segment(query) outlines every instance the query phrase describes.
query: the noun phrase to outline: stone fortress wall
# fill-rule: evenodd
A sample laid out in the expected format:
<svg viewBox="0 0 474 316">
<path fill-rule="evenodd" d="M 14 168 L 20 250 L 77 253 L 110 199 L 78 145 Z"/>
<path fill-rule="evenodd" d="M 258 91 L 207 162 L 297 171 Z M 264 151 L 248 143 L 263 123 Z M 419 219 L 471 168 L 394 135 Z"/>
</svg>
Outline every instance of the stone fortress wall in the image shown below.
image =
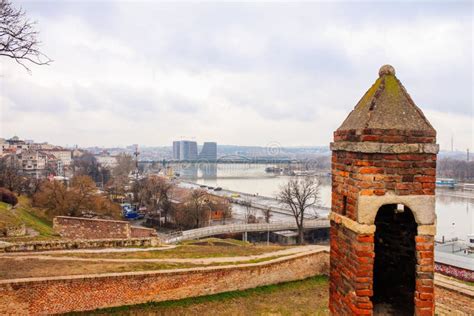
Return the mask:
<svg viewBox="0 0 474 316">
<path fill-rule="evenodd" d="M 143 227 L 137 227 L 133 226 L 127 221 L 92 219 L 75 217 L 61 216 L 54 217 L 53 228 L 61 237 L 68 239 L 109 239 L 132 238 L 157 237 L 156 230 Z"/>
<path fill-rule="evenodd" d="M 9 280 L 0 281 L 0 314 L 27 314 L 31 315 L 64 313 L 74 311 L 85 311 L 109 307 L 180 299 L 237 290 L 242 290 L 261 286 L 302 279 L 318 275 L 328 274 L 329 260 L 328 250 L 319 250 L 314 252 L 294 255 L 258 263 L 212 267 L 193 268 L 189 269 L 85 275 Z"/>
<path fill-rule="evenodd" d="M 251 288 L 259 286 L 303 279 L 311 276 L 328 274 L 329 256 L 328 250 L 321 250 L 317 252 L 300 254 L 259 263 L 229 266 L 140 272 L 117 273 L 40 278 L 34 278 L 0 281 L 0 314 L 5 315 L 14 314 L 31 315 L 93 310 L 99 308 L 163 301 Z M 467 285 L 437 279 L 435 289 L 437 299 L 436 312 L 440 315 L 474 315 L 474 307 L 470 303 L 474 298 L 474 292 Z"/>
</svg>

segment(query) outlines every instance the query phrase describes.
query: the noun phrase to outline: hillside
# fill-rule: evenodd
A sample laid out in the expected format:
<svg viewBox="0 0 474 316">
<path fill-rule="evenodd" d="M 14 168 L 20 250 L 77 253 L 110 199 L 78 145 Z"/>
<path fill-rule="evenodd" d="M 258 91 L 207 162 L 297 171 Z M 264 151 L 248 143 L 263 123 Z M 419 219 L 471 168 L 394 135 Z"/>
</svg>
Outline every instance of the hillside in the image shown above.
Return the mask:
<svg viewBox="0 0 474 316">
<path fill-rule="evenodd" d="M 15 237 L 16 239 L 21 238 L 29 238 L 33 237 L 38 238 L 50 238 L 54 236 L 54 232 L 52 228 L 52 222 L 46 218 L 44 211 L 40 209 L 31 206 L 31 201 L 26 197 L 19 197 L 19 201 L 14 209 L 11 205 L 1 202 L 0 203 L 0 230 L 10 227 L 17 227 L 23 224 L 25 225 L 29 234 L 25 237 Z"/>
</svg>

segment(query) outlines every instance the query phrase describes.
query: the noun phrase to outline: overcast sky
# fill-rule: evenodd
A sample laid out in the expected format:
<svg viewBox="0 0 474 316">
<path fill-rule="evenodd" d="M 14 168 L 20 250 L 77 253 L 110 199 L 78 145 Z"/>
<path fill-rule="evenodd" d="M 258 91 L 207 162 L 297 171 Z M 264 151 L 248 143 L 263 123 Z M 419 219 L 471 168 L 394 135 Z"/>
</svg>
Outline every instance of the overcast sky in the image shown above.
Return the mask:
<svg viewBox="0 0 474 316">
<path fill-rule="evenodd" d="M 345 2 L 283 3 L 173 3 L 117 1 L 13 1 L 16 6 L 21 5 L 32 19 L 37 20 L 43 51 L 55 62 L 50 66 L 32 67 L 32 75 L 10 60 L 1 59 L 0 137 L 18 136 L 62 145 L 103 146 L 127 145 L 137 143 L 144 145 L 170 145 L 173 139 L 188 138 L 200 142 L 213 140 L 221 144 L 304 146 L 326 145 L 331 141 L 333 132 L 377 78 L 379 66 L 389 63 L 394 66 L 400 79 L 414 100 L 438 131 L 438 141 L 443 149 L 449 148 L 453 135 L 455 148 L 474 150 L 473 85 L 473 2 L 441 2 L 429 1 L 414 3 Z"/>
</svg>

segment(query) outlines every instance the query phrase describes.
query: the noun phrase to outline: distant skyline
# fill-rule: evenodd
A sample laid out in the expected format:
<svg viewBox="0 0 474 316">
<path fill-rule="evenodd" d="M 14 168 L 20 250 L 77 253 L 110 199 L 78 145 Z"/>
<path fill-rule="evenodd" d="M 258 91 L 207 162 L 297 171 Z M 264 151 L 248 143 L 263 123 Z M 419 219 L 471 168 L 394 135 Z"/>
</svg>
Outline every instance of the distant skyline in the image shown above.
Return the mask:
<svg viewBox="0 0 474 316">
<path fill-rule="evenodd" d="M 13 1 L 14 5 L 23 7 L 30 18 L 37 21 L 43 51 L 54 60 L 51 66 L 33 67 L 31 76 L 20 66 L 4 58 L 0 59 L 0 137 L 8 138 L 14 136 L 61 145 L 121 147 L 136 143 L 149 146 L 170 146 L 173 140 L 188 138 L 199 143 L 210 140 L 221 144 L 294 147 L 328 145 L 335 130 L 377 78 L 379 66 L 391 63 L 405 87 L 438 132 L 438 142 L 445 151 L 451 149 L 451 136 L 457 150 L 474 152 L 473 55 L 473 2 L 420 2 L 416 3 L 372 2 L 260 3 L 192 3 L 104 1 Z"/>
</svg>

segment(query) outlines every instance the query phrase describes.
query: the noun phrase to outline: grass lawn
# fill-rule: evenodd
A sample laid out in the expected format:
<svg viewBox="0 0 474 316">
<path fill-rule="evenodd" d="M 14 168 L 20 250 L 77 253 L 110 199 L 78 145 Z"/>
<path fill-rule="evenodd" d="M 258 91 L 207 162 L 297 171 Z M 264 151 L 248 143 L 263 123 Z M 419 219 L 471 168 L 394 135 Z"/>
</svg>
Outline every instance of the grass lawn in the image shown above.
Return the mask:
<svg viewBox="0 0 474 316">
<path fill-rule="evenodd" d="M 317 276 L 308 279 L 267 286 L 241 291 L 236 291 L 179 300 L 144 304 L 131 306 L 125 306 L 83 313 L 83 315 L 195 315 L 292 315 L 328 315 L 328 279 L 324 276 Z"/>
<path fill-rule="evenodd" d="M 88 274 L 115 273 L 143 271 L 150 271 L 174 269 L 180 269 L 217 266 L 236 265 L 258 263 L 272 260 L 284 256 L 275 256 L 264 258 L 235 262 L 202 264 L 188 263 L 158 262 L 112 262 L 94 261 L 56 260 L 47 260 L 32 258 L 27 258 L 20 256 L 14 257 L 6 257 L 0 258 L 0 280 L 4 280 L 20 278 L 62 276 Z"/>
<path fill-rule="evenodd" d="M 35 277 L 41 277 L 62 276 L 88 274 L 109 273 L 117 273 L 135 271 L 157 270 L 168 269 L 179 269 L 197 267 L 198 265 L 183 263 L 120 263 L 98 262 L 60 261 L 50 261 L 46 260 L 16 257 L 17 258 L 0 258 L 0 280 Z"/>
<path fill-rule="evenodd" d="M 4 240 L 23 241 L 41 239 L 47 239 L 55 237 L 55 233 L 52 228 L 52 222 L 46 218 L 44 211 L 40 209 L 31 206 L 31 201 L 26 197 L 20 195 L 18 204 L 15 208 L 11 208 L 11 206 L 0 202 L 0 228 L 7 226 L 16 226 L 23 223 L 28 228 L 32 228 L 40 234 L 34 237 L 20 237 L 4 238 Z"/>
<path fill-rule="evenodd" d="M 18 226 L 22 223 L 18 217 L 13 213 L 11 209 L 11 205 L 1 202 L 0 203 L 0 229 L 2 229 L 6 227 L 14 227 Z"/>
<path fill-rule="evenodd" d="M 104 258 L 127 259 L 156 259 L 179 258 L 207 258 L 230 257 L 258 255 L 288 248 L 288 247 L 277 245 L 253 245 L 249 243 L 233 240 L 227 240 L 208 239 L 184 243 L 175 248 L 164 250 L 141 252 L 104 253 L 85 253 L 51 254 L 54 256 L 67 256 L 87 258 Z"/>
</svg>

